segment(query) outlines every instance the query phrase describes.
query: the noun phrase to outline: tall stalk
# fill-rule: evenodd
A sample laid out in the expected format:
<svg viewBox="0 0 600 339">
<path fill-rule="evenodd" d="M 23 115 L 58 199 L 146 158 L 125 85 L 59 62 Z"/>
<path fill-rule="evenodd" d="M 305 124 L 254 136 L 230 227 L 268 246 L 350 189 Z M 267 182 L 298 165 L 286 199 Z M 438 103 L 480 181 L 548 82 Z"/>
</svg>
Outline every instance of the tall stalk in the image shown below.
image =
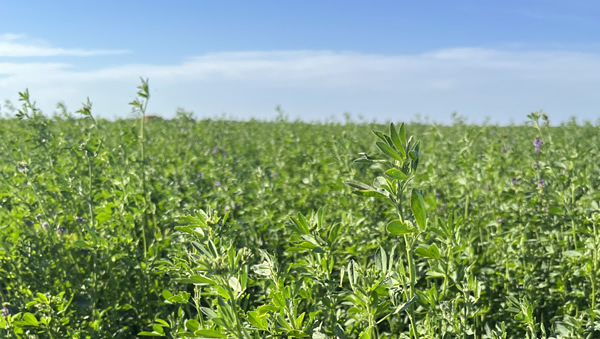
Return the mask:
<svg viewBox="0 0 600 339">
<path fill-rule="evenodd" d="M 139 135 L 138 142 L 139 140 L 140 157 L 142 182 L 143 200 L 144 207 L 143 210 L 143 227 L 141 231 L 143 244 L 143 255 L 145 260 L 147 256 L 147 240 L 146 231 L 149 229 L 148 224 L 147 207 L 148 209 L 147 192 L 148 192 L 146 179 L 145 168 L 146 161 L 145 156 L 145 120 L 148 102 L 150 97 L 148 79 L 141 78 L 142 85 L 138 86 L 139 91 L 137 93 L 139 97 L 130 103 L 134 111 L 137 112 L 140 120 Z"/>
<path fill-rule="evenodd" d="M 366 196 L 377 196 L 385 198 L 397 211 L 398 219 L 391 221 L 386 228 L 390 234 L 404 237 L 406 262 L 400 263 L 400 274 L 404 281 L 409 280 L 408 290 L 404 284 L 405 307 L 410 323 L 410 331 L 413 338 L 420 338 L 416 323 L 416 311 L 413 303 L 416 299 L 416 291 L 417 275 L 414 254 L 421 235 L 426 231 L 426 217 L 424 201 L 420 192 L 414 188 L 410 192 L 410 201 L 407 201 L 407 188 L 416 171 L 419 159 L 419 143 L 411 137 L 407 141 L 403 123 L 398 131 L 392 122 L 389 135 L 376 131 L 372 131 L 381 141 L 376 143 L 377 148 L 386 156 L 386 160 L 377 160 L 362 152 L 357 162 L 370 162 L 380 164 L 385 176 L 377 176 L 372 185 L 352 180 L 344 182 L 355 189 L 354 193 Z M 404 209 L 409 206 L 412 213 L 411 221 L 404 217 Z"/>
<path fill-rule="evenodd" d="M 93 166 L 93 160 L 95 156 L 97 156 L 99 146 L 93 149 L 90 147 L 91 143 L 91 131 L 87 137 L 84 152 L 87 161 L 88 177 L 87 202 L 89 214 L 89 226 L 86 226 L 88 232 L 94 242 L 94 249 L 92 252 L 92 264 L 93 268 L 92 275 L 93 288 L 92 295 L 92 319 L 95 319 L 98 296 L 98 274 L 97 263 L 98 239 L 96 233 L 96 227 L 94 207 L 93 188 L 94 175 Z M 79 113 L 90 119 L 94 128 L 97 128 L 97 124 L 91 112 L 92 105 L 88 97 L 88 99 L 84 106 L 76 112 Z"/>
</svg>

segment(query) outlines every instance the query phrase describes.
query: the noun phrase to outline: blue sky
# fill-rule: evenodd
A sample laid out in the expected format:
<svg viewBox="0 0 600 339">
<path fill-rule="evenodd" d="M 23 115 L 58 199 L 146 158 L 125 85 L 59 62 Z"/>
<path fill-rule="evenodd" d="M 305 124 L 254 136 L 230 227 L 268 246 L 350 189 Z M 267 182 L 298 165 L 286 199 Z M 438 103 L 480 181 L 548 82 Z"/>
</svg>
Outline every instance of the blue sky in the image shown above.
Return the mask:
<svg viewBox="0 0 600 339">
<path fill-rule="evenodd" d="M 69 1 L 3 2 L 0 26 L 0 100 L 9 99 L 16 105 L 17 93 L 27 88 L 45 113 L 53 113 L 57 102 L 62 101 L 74 112 L 89 95 L 96 115 L 110 118 L 131 116 L 127 103 L 133 99 L 140 76 L 150 78 L 151 97 L 149 112 L 172 118 L 178 106 L 194 112 L 197 117 L 215 117 L 271 119 L 276 116 L 275 106 L 280 104 L 289 117 L 307 120 L 342 119 L 345 111 L 368 120 L 412 121 L 419 115 L 435 122 L 448 123 L 454 111 L 474 122 L 481 122 L 488 118 L 498 123 L 523 122 L 529 112 L 544 109 L 554 122 L 566 121 L 573 115 L 580 121 L 596 121 L 600 115 L 600 2 L 579 0 L 459 1 L 254 1 L 107 1 L 99 2 Z"/>
</svg>

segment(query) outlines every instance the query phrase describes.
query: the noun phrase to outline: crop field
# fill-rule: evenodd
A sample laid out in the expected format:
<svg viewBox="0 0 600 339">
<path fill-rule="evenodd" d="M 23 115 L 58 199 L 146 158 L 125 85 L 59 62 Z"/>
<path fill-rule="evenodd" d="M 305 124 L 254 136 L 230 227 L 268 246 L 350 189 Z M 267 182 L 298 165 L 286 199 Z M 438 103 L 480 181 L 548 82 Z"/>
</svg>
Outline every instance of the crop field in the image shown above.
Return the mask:
<svg viewBox="0 0 600 339">
<path fill-rule="evenodd" d="M 531 113 L 527 124 L 510 126 L 470 125 L 458 119 L 451 126 L 417 123 L 378 124 L 360 121 L 309 123 L 285 119 L 239 122 L 216 119 L 195 120 L 183 110 L 174 119 L 144 118 L 149 97 L 146 81 L 131 105 L 136 115 L 131 119 L 111 121 L 96 118 L 90 102 L 74 113 L 43 115 L 24 91 L 14 117 L 0 119 L 0 338 L 131 338 L 148 336 L 182 338 L 600 338 L 599 276 L 600 226 L 600 127 L 591 123 L 550 125 L 544 112 Z"/>
</svg>

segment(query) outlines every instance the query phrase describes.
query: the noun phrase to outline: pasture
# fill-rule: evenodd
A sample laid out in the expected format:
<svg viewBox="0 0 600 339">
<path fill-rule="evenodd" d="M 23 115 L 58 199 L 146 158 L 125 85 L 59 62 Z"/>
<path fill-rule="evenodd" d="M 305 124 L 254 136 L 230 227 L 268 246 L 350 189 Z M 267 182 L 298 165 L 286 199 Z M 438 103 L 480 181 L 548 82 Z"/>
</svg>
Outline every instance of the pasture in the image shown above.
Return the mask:
<svg viewBox="0 0 600 339">
<path fill-rule="evenodd" d="M 361 121 L 310 123 L 286 120 L 237 122 L 211 119 L 195 120 L 185 111 L 169 120 L 143 118 L 149 97 L 145 81 L 132 105 L 138 119 L 111 121 L 96 119 L 90 102 L 77 111 L 49 117 L 38 110 L 27 92 L 22 93 L 16 117 L 0 119 L 0 297 L 3 309 L 0 318 L 0 336 L 16 338 L 126 338 L 149 336 L 180 338 L 600 338 L 598 283 L 600 240 L 600 129 L 597 124 L 570 122 L 551 127 L 544 112 L 531 113 L 527 125 L 471 125 L 457 119 L 452 126 L 418 123 L 377 124 Z"/>
</svg>

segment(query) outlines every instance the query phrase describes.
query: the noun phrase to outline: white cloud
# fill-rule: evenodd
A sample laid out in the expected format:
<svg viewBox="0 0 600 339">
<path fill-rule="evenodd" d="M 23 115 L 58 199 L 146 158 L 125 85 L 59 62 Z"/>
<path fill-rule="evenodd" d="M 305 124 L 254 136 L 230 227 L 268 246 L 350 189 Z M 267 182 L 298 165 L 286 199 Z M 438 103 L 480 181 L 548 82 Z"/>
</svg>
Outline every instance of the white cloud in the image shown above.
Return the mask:
<svg viewBox="0 0 600 339">
<path fill-rule="evenodd" d="M 77 72 L 66 63 L 0 63 L 0 94 L 15 93 L 29 86 L 33 98 L 50 110 L 57 101 L 65 101 L 74 111 L 88 96 L 94 101 L 97 115 L 126 117 L 128 110 L 127 103 L 134 97 L 140 76 L 149 77 L 152 94 L 150 110 L 170 117 L 179 105 L 205 116 L 213 116 L 225 111 L 239 118 L 274 116 L 273 107 L 279 103 L 292 116 L 312 120 L 348 111 L 368 118 L 410 120 L 418 113 L 431 117 L 435 121 L 448 121 L 451 112 L 456 111 L 474 121 L 482 121 L 489 115 L 493 120 L 506 123 L 511 119 L 521 122 L 529 112 L 544 108 L 556 120 L 566 120 L 572 115 L 591 120 L 597 119 L 600 101 L 595 89 L 600 88 L 600 54 L 554 51 L 517 51 L 474 48 L 453 48 L 412 55 L 385 55 L 324 51 L 255 51 L 205 54 L 170 65 L 132 64 Z"/>
<path fill-rule="evenodd" d="M 92 50 L 75 48 L 76 49 L 59 48 L 51 46 L 44 42 L 38 41 L 29 41 L 25 35 L 21 34 L 6 33 L 4 34 L 0 34 L 0 57 L 38 57 L 61 56 L 95 56 L 121 54 L 129 53 L 131 51 L 123 50 L 97 49 Z"/>
</svg>

